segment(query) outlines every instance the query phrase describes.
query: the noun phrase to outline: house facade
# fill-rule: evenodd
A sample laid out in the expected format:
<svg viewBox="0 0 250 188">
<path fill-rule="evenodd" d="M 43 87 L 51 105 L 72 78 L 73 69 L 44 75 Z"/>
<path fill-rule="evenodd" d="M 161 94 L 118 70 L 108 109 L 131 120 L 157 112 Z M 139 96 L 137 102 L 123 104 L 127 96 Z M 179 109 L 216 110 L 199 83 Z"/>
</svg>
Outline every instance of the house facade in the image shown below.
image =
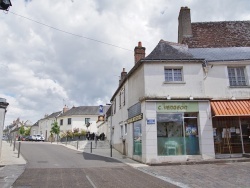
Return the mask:
<svg viewBox="0 0 250 188">
<path fill-rule="evenodd" d="M 195 159 L 211 159 L 220 154 L 241 154 L 250 150 L 248 127 L 250 127 L 250 95 L 249 90 L 250 76 L 250 47 L 242 47 L 230 42 L 228 38 L 224 46 L 222 38 L 208 44 L 201 36 L 202 28 L 212 30 L 211 23 L 203 24 L 195 24 L 196 28 L 191 24 L 190 9 L 183 7 L 180 12 L 179 19 L 179 43 L 173 43 L 161 40 L 151 53 L 145 58 L 145 48 L 139 43 L 135 50 L 135 66 L 128 72 L 122 71 L 120 84 L 111 99 L 112 105 L 112 142 L 114 147 L 121 152 L 131 158 L 148 164 L 176 161 L 183 161 Z M 247 35 L 242 45 L 249 42 Z M 212 27 L 219 28 L 217 23 Z M 197 25 L 203 25 L 199 30 Z M 194 33 L 194 27 L 199 33 Z M 250 23 L 244 22 L 246 27 Z M 237 41 L 230 37 L 233 42 Z M 217 140 L 218 136 L 222 139 Z"/>
<path fill-rule="evenodd" d="M 61 111 L 55 112 L 49 115 L 45 115 L 45 117 L 44 118 L 39 120 L 38 123 L 38 133 L 36 134 L 40 134 L 44 136 L 46 142 L 47 141 L 51 141 L 50 138 L 51 137 L 50 130 L 51 132 L 52 124 L 55 122 L 57 122 L 57 117 L 69 108 L 66 107 L 66 105 L 63 110 L 64 111 Z M 56 138 L 53 138 L 55 137 L 51 138 L 53 140 Z"/>
<path fill-rule="evenodd" d="M 73 107 L 65 112 L 58 116 L 57 120 L 60 127 L 60 131 L 63 132 L 70 131 L 74 131 L 74 129 L 79 129 L 79 131 L 83 130 L 88 131 L 92 133 L 98 133 L 98 131 L 97 126 L 103 122 L 101 121 L 98 122 L 98 117 L 102 114 L 106 112 L 107 107 L 105 105 L 103 108 L 103 112 L 100 113 L 100 106 L 80 106 L 78 107 Z"/>
</svg>

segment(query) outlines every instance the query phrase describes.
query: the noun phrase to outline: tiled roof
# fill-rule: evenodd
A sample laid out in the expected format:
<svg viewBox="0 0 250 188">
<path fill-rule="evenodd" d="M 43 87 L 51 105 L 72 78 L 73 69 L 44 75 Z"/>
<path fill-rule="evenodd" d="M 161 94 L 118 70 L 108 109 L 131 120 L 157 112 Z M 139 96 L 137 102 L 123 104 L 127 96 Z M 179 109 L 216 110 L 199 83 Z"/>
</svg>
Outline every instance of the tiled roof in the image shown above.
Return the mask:
<svg viewBox="0 0 250 188">
<path fill-rule="evenodd" d="M 178 60 L 185 59 L 191 59 L 194 57 L 188 51 L 188 46 L 183 44 L 168 42 L 169 41 L 160 40 L 160 41 L 153 51 L 144 59 L 149 60 L 156 60 L 173 59 L 175 60 L 180 59 Z"/>
<path fill-rule="evenodd" d="M 46 117 L 46 119 L 53 118 L 58 117 L 56 116 L 60 115 L 61 111 L 57 112 L 55 112 Z"/>
<path fill-rule="evenodd" d="M 187 44 L 190 48 L 208 48 L 212 47 L 216 48 L 223 47 L 250 47 L 250 21 L 225 21 L 223 22 L 211 22 L 195 23 L 191 23 L 192 32 L 193 36 L 184 38 L 182 42 L 183 44 Z"/>
<path fill-rule="evenodd" d="M 207 61 L 233 61 L 246 60 L 250 60 L 250 47 L 230 47 L 226 48 L 190 48 L 188 51 L 196 58 L 204 59 Z"/>
<path fill-rule="evenodd" d="M 78 107 L 73 107 L 64 113 L 59 116 L 60 117 L 66 116 L 79 115 L 99 115 L 99 106 L 80 106 Z M 106 113 L 106 111 L 108 108 L 108 106 L 104 106 L 103 109 L 104 107 L 104 113 Z"/>
<path fill-rule="evenodd" d="M 196 60 L 217 61 L 230 61 L 235 60 L 233 61 L 246 60 L 250 60 L 250 47 L 238 47 L 216 48 L 188 48 L 186 45 L 173 43 L 161 40 L 155 48 L 145 59 L 146 60 Z"/>
</svg>

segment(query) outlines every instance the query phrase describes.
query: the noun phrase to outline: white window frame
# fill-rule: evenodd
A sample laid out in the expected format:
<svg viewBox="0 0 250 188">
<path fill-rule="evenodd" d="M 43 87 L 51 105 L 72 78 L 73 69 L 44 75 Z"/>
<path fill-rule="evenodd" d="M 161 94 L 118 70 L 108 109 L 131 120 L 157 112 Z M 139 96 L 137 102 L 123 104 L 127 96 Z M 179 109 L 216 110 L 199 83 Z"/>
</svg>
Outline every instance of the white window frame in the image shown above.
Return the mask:
<svg viewBox="0 0 250 188">
<path fill-rule="evenodd" d="M 183 71 L 183 67 L 164 67 L 164 83 L 185 83 L 184 80 Z M 169 77 L 166 77 L 166 73 L 167 75 L 166 71 L 169 70 L 171 70 L 171 75 L 172 79 L 170 80 L 166 79 Z M 181 76 L 177 78 L 182 78 L 179 80 L 180 79 L 175 79 L 175 70 L 178 71 L 176 70 L 180 71 Z"/>
<path fill-rule="evenodd" d="M 227 67 L 228 74 L 228 78 L 230 87 L 241 87 L 248 86 L 246 71 L 246 67 L 244 66 L 232 66 Z M 237 70 L 238 69 L 242 69 L 241 72 L 243 72 L 244 75 L 243 76 L 241 75 L 237 75 L 239 74 Z M 234 75 L 232 75 L 234 76 L 230 75 L 230 70 L 233 70 Z M 245 84 L 244 85 L 238 84 L 241 82 L 245 82 Z M 244 76 L 244 80 L 243 81 L 239 79 Z M 233 84 L 233 82 L 236 82 L 236 84 Z M 232 79 L 236 78 L 235 79 L 235 80 Z"/>
</svg>

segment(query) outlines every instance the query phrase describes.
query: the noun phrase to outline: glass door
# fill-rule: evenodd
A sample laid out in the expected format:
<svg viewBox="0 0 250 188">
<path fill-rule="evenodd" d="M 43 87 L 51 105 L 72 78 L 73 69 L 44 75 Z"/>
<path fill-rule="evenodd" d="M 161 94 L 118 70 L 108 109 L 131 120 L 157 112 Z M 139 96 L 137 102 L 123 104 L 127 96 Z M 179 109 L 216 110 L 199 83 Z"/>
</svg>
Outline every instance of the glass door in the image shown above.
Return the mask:
<svg viewBox="0 0 250 188">
<path fill-rule="evenodd" d="M 197 117 L 197 113 L 185 113 L 184 116 L 184 120 L 185 140 L 185 145 L 186 155 L 198 155 L 200 154 L 199 145 L 199 136 L 198 132 Z"/>
</svg>

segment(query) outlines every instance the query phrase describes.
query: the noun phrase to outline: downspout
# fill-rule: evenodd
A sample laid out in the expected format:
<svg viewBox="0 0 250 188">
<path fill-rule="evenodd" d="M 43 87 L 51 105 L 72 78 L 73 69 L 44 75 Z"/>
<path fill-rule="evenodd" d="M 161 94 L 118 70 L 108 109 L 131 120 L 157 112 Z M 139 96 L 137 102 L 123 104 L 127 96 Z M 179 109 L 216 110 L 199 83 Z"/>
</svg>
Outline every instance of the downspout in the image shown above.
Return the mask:
<svg viewBox="0 0 250 188">
<path fill-rule="evenodd" d="M 207 62 L 205 59 L 202 64 L 204 72 L 205 72 L 205 77 L 203 79 L 204 81 L 207 77 L 209 68 L 207 64 Z"/>
</svg>

